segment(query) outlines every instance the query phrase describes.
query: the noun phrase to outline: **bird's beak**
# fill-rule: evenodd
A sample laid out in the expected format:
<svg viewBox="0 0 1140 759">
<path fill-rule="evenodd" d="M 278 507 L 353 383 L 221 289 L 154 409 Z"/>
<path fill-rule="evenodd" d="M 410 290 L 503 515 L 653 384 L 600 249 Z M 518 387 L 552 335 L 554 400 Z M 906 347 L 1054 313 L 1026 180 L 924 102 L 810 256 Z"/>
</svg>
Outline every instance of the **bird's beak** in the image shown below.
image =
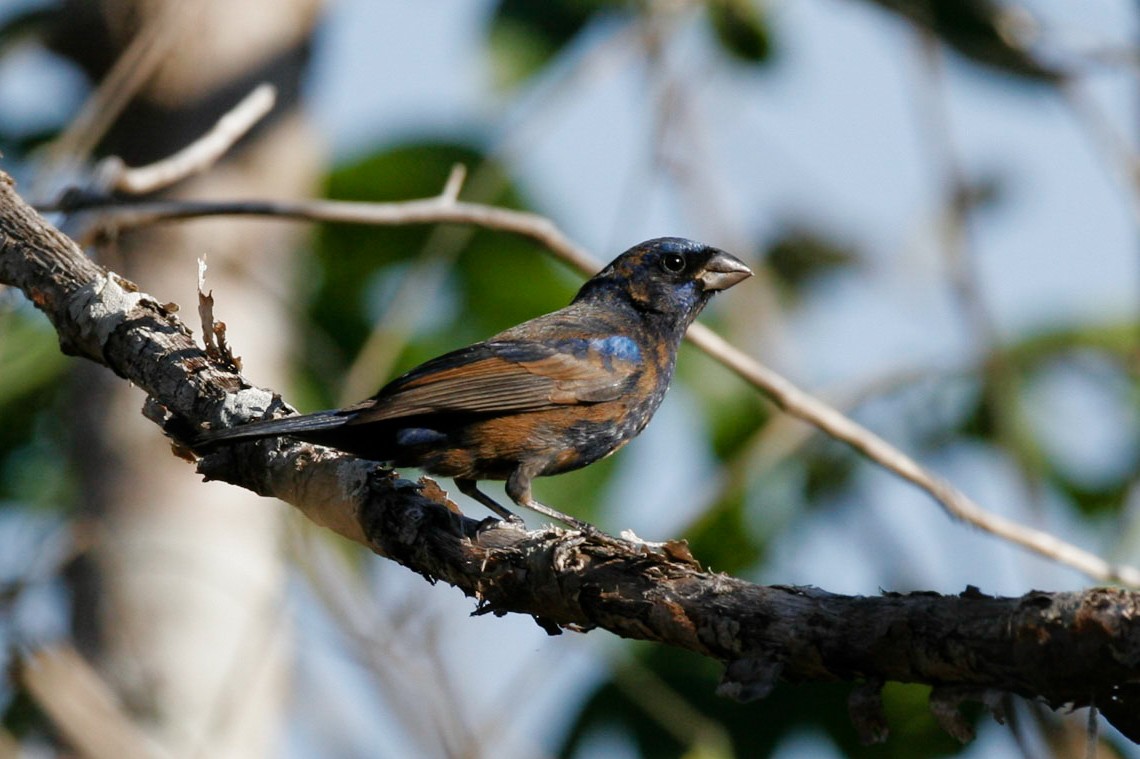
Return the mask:
<svg viewBox="0 0 1140 759">
<path fill-rule="evenodd" d="M 700 282 L 704 291 L 717 291 L 724 290 L 751 276 L 753 272 L 742 262 L 733 256 L 723 251 L 717 251 L 704 266 L 702 271 L 697 278 Z"/>
</svg>

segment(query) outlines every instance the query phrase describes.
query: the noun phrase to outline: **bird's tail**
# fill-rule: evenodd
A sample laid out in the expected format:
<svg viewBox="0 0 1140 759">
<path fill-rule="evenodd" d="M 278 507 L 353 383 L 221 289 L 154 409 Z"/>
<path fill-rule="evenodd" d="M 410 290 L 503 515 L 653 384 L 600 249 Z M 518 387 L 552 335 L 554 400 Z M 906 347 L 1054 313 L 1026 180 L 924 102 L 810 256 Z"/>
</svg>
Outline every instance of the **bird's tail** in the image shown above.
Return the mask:
<svg viewBox="0 0 1140 759">
<path fill-rule="evenodd" d="M 242 425 L 202 432 L 194 441 L 194 448 L 208 448 L 219 443 L 258 439 L 281 436 L 292 436 L 301 439 L 308 439 L 315 434 L 340 428 L 348 422 L 351 417 L 334 411 L 322 411 L 309 414 L 298 415 L 276 419 L 257 421 Z"/>
</svg>

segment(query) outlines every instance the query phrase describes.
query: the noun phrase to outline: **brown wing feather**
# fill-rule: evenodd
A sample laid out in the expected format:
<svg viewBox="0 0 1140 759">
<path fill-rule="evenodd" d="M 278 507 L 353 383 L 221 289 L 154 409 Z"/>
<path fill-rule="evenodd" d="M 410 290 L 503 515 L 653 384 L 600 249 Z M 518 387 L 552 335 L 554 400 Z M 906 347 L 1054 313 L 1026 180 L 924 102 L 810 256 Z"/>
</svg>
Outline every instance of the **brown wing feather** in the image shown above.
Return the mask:
<svg viewBox="0 0 1140 759">
<path fill-rule="evenodd" d="M 360 410 L 350 424 L 437 413 L 510 413 L 583 403 L 594 403 L 618 397 L 638 370 L 635 363 L 624 361 L 597 362 L 587 354 L 580 357 L 556 351 L 541 344 L 535 344 L 522 349 L 517 345 L 511 345 L 510 358 L 493 354 L 495 344 L 485 344 L 487 349 L 451 354 L 411 372 L 382 389 L 375 398 L 358 405 Z"/>
</svg>

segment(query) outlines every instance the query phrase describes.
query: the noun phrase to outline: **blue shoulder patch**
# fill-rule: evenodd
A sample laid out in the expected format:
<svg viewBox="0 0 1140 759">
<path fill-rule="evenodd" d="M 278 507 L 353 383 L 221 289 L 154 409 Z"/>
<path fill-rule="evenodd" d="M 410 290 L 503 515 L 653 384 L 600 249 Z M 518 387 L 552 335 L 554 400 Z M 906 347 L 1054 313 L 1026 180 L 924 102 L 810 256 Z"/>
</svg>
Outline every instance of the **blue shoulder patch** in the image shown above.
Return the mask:
<svg viewBox="0 0 1140 759">
<path fill-rule="evenodd" d="M 640 350 L 637 344 L 632 338 L 622 335 L 614 335 L 603 338 L 592 338 L 589 342 L 590 348 L 606 356 L 629 362 L 638 362 L 641 358 Z"/>
</svg>

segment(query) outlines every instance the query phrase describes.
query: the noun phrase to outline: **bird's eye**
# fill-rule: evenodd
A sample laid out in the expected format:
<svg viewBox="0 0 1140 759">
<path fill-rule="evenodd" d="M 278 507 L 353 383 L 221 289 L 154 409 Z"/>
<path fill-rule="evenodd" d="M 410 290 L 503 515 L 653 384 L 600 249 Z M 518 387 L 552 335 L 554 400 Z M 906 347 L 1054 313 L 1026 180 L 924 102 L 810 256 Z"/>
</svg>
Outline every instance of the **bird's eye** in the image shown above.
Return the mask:
<svg viewBox="0 0 1140 759">
<path fill-rule="evenodd" d="M 685 258 L 678 254 L 666 254 L 661 260 L 661 267 L 667 272 L 675 274 L 682 272 L 685 267 Z"/>
</svg>

